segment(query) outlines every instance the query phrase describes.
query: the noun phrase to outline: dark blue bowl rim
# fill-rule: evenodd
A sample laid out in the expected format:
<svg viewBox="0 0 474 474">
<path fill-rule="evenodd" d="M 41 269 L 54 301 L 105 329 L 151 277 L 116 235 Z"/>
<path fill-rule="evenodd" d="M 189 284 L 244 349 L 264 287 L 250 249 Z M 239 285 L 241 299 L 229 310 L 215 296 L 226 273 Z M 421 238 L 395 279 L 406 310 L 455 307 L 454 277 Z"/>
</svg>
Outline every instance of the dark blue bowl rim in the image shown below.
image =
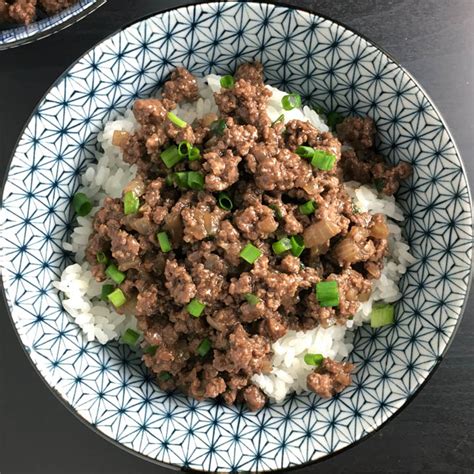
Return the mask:
<svg viewBox="0 0 474 474">
<path fill-rule="evenodd" d="M 373 436 L 402 412 L 415 399 L 437 370 L 445 357 L 459 329 L 466 307 L 471 288 L 474 260 L 474 254 L 471 258 L 471 270 L 468 279 L 465 297 L 453 332 L 444 350 L 430 372 L 416 390 L 411 394 L 397 411 L 372 431 L 351 444 L 323 456 L 315 460 L 306 462 L 298 465 L 274 470 L 268 472 L 282 473 L 296 470 L 322 462 L 354 447 Z M 5 276 L 2 274 L 1 294 L 9 317 L 21 346 L 29 361 L 43 382 L 64 407 L 82 423 L 105 440 L 126 452 L 148 462 L 173 470 L 192 473 L 201 473 L 205 471 L 188 468 L 150 458 L 125 446 L 104 434 L 93 425 L 84 420 L 61 395 L 57 390 L 48 384 L 37 367 L 23 344 L 16 327 L 6 295 L 4 280 Z M 327 15 L 320 14 L 315 10 L 305 7 L 296 7 L 283 1 L 250 1 L 238 0 L 238 2 L 250 4 L 266 4 L 309 13 L 331 22 L 362 38 L 385 55 L 414 82 L 436 112 L 448 135 L 459 158 L 463 175 L 467 177 L 466 170 L 460 152 L 446 123 L 440 112 L 427 92 L 407 69 L 394 57 L 382 47 L 343 22 L 334 19 Z M 87 50 L 68 68 L 59 76 L 36 104 L 32 112 L 28 118 L 12 150 L 0 190 L 0 209 L 3 204 L 3 194 L 8 177 L 8 173 L 21 138 L 34 115 L 35 111 L 52 89 L 65 78 L 78 60 L 109 39 L 122 31 L 135 24 L 161 14 L 173 11 L 217 2 L 194 2 L 186 5 L 158 10 L 130 22 L 106 37 Z M 471 236 L 474 232 L 473 221 L 472 196 L 469 184 L 467 181 L 467 190 L 470 204 Z M 103 0 L 104 4 L 108 0 Z"/>
</svg>

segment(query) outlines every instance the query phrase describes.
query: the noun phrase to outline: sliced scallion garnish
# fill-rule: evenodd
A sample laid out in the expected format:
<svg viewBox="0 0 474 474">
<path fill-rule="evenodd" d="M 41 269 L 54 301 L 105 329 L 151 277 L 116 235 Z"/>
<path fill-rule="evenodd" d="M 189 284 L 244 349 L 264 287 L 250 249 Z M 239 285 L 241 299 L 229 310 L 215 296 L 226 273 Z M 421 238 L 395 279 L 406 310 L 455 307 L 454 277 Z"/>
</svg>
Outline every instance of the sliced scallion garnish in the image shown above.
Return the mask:
<svg viewBox="0 0 474 474">
<path fill-rule="evenodd" d="M 301 236 L 293 236 L 290 238 L 291 248 L 291 252 L 295 257 L 299 257 L 301 255 L 305 248 L 304 242 L 304 238 Z"/>
<path fill-rule="evenodd" d="M 202 357 L 204 357 L 210 350 L 212 346 L 210 341 L 208 338 L 204 338 L 206 339 L 202 340 L 197 349 L 198 354 Z"/>
<path fill-rule="evenodd" d="M 323 361 L 324 360 L 324 356 L 320 354 L 307 353 L 304 357 L 304 362 L 309 365 L 315 366 L 319 366 Z"/>
<path fill-rule="evenodd" d="M 163 231 L 164 232 L 158 232 L 157 235 L 157 239 L 161 249 L 164 253 L 170 252 L 172 250 L 172 246 L 169 239 L 167 232 Z"/>
<path fill-rule="evenodd" d="M 246 301 L 252 306 L 255 306 L 262 300 L 259 298 L 255 295 L 251 293 L 246 293 L 245 296 Z"/>
<path fill-rule="evenodd" d="M 310 200 L 305 203 L 299 206 L 298 208 L 301 214 L 306 215 L 308 215 L 313 214 L 316 209 L 315 202 L 312 200 Z"/>
<path fill-rule="evenodd" d="M 335 307 L 339 305 L 339 292 L 338 285 L 337 281 L 323 281 L 316 284 L 316 297 L 321 307 Z"/>
<path fill-rule="evenodd" d="M 174 145 L 172 145 L 162 152 L 161 151 L 160 157 L 163 162 L 167 168 L 171 168 L 181 161 L 182 161 L 184 157 L 180 155 L 178 151 L 178 147 Z"/>
<path fill-rule="evenodd" d="M 121 272 L 117 267 L 115 264 L 111 264 L 107 267 L 106 271 L 106 275 L 115 282 L 115 283 L 120 284 L 124 281 L 126 277 L 125 273 Z"/>
<path fill-rule="evenodd" d="M 371 324 L 370 322 L 372 328 L 376 328 L 385 326 L 391 324 L 393 324 L 394 320 L 394 306 L 390 304 L 374 304 L 372 310 L 370 318 Z"/>
<path fill-rule="evenodd" d="M 83 217 L 89 214 L 92 209 L 92 204 L 90 200 L 85 193 L 79 193 L 74 194 L 73 201 L 73 206 L 75 211 L 77 215 Z"/>
<path fill-rule="evenodd" d="M 256 247 L 250 243 L 248 243 L 240 253 L 240 257 L 244 260 L 251 264 L 253 264 L 262 254 L 262 252 Z"/>
<path fill-rule="evenodd" d="M 226 75 L 221 77 L 220 82 L 221 87 L 224 88 L 228 89 L 233 87 L 235 83 L 235 80 L 233 76 L 231 75 Z"/>
<path fill-rule="evenodd" d="M 301 107 L 302 103 L 300 94 L 292 93 L 291 94 L 285 95 L 281 100 L 281 102 L 283 109 L 288 111 Z"/>
<path fill-rule="evenodd" d="M 122 336 L 121 338 L 123 343 L 133 347 L 134 346 L 135 346 L 138 341 L 140 337 L 140 333 L 139 333 L 134 330 L 130 328 L 128 328 Z"/>
<path fill-rule="evenodd" d="M 120 288 L 117 288 L 107 296 L 108 300 L 117 308 L 121 307 L 122 305 L 126 303 L 126 298 L 124 294 Z"/>
<path fill-rule="evenodd" d="M 223 209 L 228 211 L 232 210 L 233 206 L 233 204 L 232 200 L 228 194 L 224 192 L 220 192 L 218 196 L 218 200 L 219 206 Z"/>
<path fill-rule="evenodd" d="M 336 156 L 331 153 L 327 152 L 323 150 L 315 150 L 311 160 L 311 165 L 314 167 L 324 171 L 328 171 L 333 168 L 336 160 Z"/>
<path fill-rule="evenodd" d="M 204 310 L 206 305 L 198 300 L 198 299 L 194 298 L 187 306 L 186 308 L 189 314 L 196 318 L 199 318 L 202 314 Z"/>
<path fill-rule="evenodd" d="M 172 112 L 168 112 L 167 115 L 168 119 L 175 125 L 181 128 L 185 128 L 187 125 L 187 123 L 183 120 L 178 117 Z"/>
<path fill-rule="evenodd" d="M 275 254 L 279 255 L 291 249 L 291 242 L 289 238 L 288 237 L 284 237 L 279 240 L 275 242 L 272 244 L 272 248 Z"/>
<path fill-rule="evenodd" d="M 124 194 L 123 198 L 124 214 L 127 215 L 135 214 L 138 212 L 140 205 L 140 201 L 139 199 L 134 192 L 130 191 L 129 191 Z"/>
</svg>

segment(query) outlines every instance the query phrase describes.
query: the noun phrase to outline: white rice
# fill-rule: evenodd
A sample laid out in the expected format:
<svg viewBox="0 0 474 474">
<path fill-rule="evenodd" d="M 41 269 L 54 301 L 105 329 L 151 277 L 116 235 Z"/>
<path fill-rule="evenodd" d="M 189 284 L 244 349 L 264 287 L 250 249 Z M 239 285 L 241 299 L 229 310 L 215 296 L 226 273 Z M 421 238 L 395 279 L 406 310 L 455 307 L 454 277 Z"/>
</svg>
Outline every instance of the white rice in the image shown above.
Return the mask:
<svg viewBox="0 0 474 474">
<path fill-rule="evenodd" d="M 272 373 L 255 375 L 252 379 L 271 399 L 280 402 L 292 391 L 300 392 L 306 389 L 306 378 L 312 367 L 304 363 L 304 356 L 306 352 L 317 353 L 340 361 L 352 351 L 352 329 L 369 321 L 373 303 L 377 301 L 394 302 L 400 298 L 398 282 L 414 259 L 409 253 L 409 247 L 403 240 L 400 227 L 395 222 L 403 220 L 403 214 L 392 197 L 379 197 L 371 187 L 352 182 L 346 184 L 347 191 L 361 211 L 385 214 L 389 220 L 389 253 L 380 279 L 375 281 L 370 299 L 362 305 L 353 319 L 344 326 L 321 327 L 305 332 L 290 331 L 271 346 L 274 352 Z M 97 163 L 90 165 L 81 178 L 80 192 L 84 193 L 93 201 L 93 211 L 86 217 L 78 217 L 70 242 L 64 243 L 64 248 L 74 253 L 76 262 L 65 269 L 59 282 L 54 282 L 55 287 L 64 294 L 63 306 L 82 330 L 87 340 L 96 340 L 103 344 L 110 340 L 118 338 L 129 327 L 136 328 L 136 321 L 133 315 L 119 315 L 111 306 L 100 300 L 101 285 L 91 275 L 89 264 L 85 260 L 85 252 L 92 229 L 93 215 L 101 206 L 105 196 L 120 197 L 125 186 L 136 175 L 136 167 L 123 162 L 121 150 L 111 143 L 115 131 L 133 132 L 138 126 L 131 109 L 123 115 L 106 123 L 103 131 L 97 137 L 103 151 L 97 154 Z M 220 90 L 220 76 L 210 75 L 203 79 L 199 79 L 200 97 L 196 103 L 180 105 L 175 113 L 188 123 L 209 113 L 219 113 L 212 94 Z M 281 99 L 286 93 L 270 86 L 266 86 L 272 93 L 267 110 L 271 120 L 275 120 L 283 113 L 285 123 L 292 119 L 307 120 L 321 131 L 329 130 L 323 118 L 307 106 L 289 111 L 282 110 Z"/>
</svg>

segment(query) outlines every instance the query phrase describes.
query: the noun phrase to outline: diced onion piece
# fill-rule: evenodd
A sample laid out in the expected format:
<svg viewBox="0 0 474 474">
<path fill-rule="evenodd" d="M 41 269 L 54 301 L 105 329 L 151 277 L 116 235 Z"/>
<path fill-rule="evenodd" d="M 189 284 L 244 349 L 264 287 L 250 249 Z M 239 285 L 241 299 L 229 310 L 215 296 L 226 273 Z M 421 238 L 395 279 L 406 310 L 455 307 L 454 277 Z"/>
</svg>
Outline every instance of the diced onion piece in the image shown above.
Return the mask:
<svg viewBox="0 0 474 474">
<path fill-rule="evenodd" d="M 112 144 L 115 146 L 121 147 L 121 148 L 125 147 L 126 144 L 130 136 L 129 132 L 117 130 L 115 130 L 113 134 L 112 140 Z"/>
<path fill-rule="evenodd" d="M 373 222 L 369 229 L 370 235 L 372 237 L 378 239 L 385 239 L 388 237 L 389 233 L 388 227 L 384 219 L 381 221 L 377 221 Z"/>
<path fill-rule="evenodd" d="M 334 251 L 334 255 L 340 263 L 349 263 L 349 264 L 357 262 L 361 260 L 361 251 L 359 247 L 353 239 L 349 237 L 343 239 L 335 246 Z"/>
<path fill-rule="evenodd" d="M 304 239 L 305 247 L 311 248 L 323 245 L 325 243 L 340 232 L 340 229 L 337 225 L 330 221 L 325 220 L 321 220 L 313 224 L 306 228 L 303 235 Z"/>
<path fill-rule="evenodd" d="M 135 178 L 128 183 L 124 189 L 123 192 L 125 195 L 128 191 L 133 193 L 137 196 L 140 197 L 145 191 L 145 184 L 143 180 L 139 178 Z"/>
</svg>

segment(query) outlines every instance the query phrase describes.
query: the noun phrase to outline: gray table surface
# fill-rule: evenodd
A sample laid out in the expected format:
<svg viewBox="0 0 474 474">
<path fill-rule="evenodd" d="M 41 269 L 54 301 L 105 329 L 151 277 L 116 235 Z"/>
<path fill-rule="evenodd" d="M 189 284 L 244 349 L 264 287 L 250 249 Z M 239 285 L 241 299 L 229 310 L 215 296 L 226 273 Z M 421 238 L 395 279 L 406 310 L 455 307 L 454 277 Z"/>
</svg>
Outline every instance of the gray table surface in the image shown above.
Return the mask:
<svg viewBox="0 0 474 474">
<path fill-rule="evenodd" d="M 473 137 L 474 83 L 474 0 L 321 0 L 317 1 L 291 1 L 296 5 L 301 5 L 345 23 L 368 37 L 391 53 L 418 79 L 436 103 L 447 122 L 460 148 L 471 183 L 474 179 Z M 474 468 L 474 297 L 472 291 L 462 323 L 444 362 L 416 399 L 383 429 L 357 446 L 321 463 L 304 468 L 296 472 L 341 473 L 345 472 L 372 473 L 418 472 L 431 473 L 473 473 Z M 143 474 L 172 472 L 139 459 L 110 444 L 77 420 L 52 394 L 33 369 L 21 349 L 2 302 L 0 309 L 0 474 L 26 473 L 88 473 Z M 100 40 L 124 25 L 158 10 L 188 3 L 174 0 L 109 0 L 107 5 L 80 23 L 52 37 L 21 48 L 0 53 L 0 152 L 1 174 L 5 174 L 10 154 L 20 132 L 32 109 L 58 75 L 82 54 Z"/>
</svg>

